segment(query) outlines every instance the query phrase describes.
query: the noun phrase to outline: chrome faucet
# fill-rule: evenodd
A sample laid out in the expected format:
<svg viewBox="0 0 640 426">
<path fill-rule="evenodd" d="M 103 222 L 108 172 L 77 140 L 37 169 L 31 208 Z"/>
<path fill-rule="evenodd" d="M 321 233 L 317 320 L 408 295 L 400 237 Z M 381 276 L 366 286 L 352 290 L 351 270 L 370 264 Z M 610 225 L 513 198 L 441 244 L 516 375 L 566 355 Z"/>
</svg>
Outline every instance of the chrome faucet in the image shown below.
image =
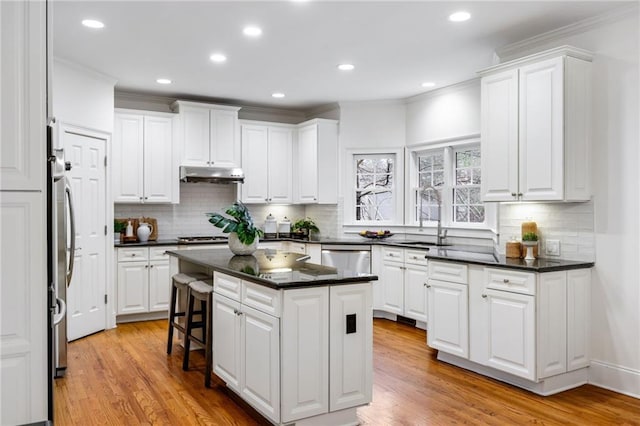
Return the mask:
<svg viewBox="0 0 640 426">
<path fill-rule="evenodd" d="M 447 232 L 446 228 L 442 233 L 441 220 L 441 199 L 440 192 L 434 187 L 429 185 L 425 187 L 421 187 L 418 192 L 420 197 L 419 227 L 419 231 L 423 231 L 423 197 L 427 192 L 432 191 L 436 197 L 437 205 L 437 212 L 438 216 L 437 220 L 437 224 L 436 245 L 442 245 L 443 241 L 447 236 Z"/>
</svg>

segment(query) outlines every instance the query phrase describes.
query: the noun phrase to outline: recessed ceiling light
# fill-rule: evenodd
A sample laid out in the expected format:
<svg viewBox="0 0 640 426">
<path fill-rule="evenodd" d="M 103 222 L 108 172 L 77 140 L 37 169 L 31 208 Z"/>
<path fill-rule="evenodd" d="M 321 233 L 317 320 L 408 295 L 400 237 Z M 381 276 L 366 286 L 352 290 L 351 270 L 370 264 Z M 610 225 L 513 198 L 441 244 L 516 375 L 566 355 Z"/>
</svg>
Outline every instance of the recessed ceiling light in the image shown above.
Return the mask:
<svg viewBox="0 0 640 426">
<path fill-rule="evenodd" d="M 172 82 L 172 80 L 165 78 L 158 78 L 156 81 L 157 83 L 162 84 L 171 84 Z"/>
<path fill-rule="evenodd" d="M 263 34 L 262 33 L 262 29 L 256 26 L 248 26 L 243 29 L 243 33 L 247 36 L 252 37 L 258 37 Z"/>
<path fill-rule="evenodd" d="M 209 57 L 212 62 L 221 63 L 226 62 L 227 58 L 224 54 L 219 53 L 213 54 Z"/>
<path fill-rule="evenodd" d="M 82 25 L 83 25 L 90 28 L 99 29 L 104 28 L 104 23 L 101 22 L 96 20 L 88 19 L 86 19 L 82 21 Z"/>
<path fill-rule="evenodd" d="M 285 94 L 284 93 L 276 92 L 277 93 L 273 93 L 272 96 L 274 98 L 284 98 L 285 96 Z"/>
<path fill-rule="evenodd" d="M 469 20 L 471 16 L 469 12 L 463 11 L 459 11 L 454 13 L 449 16 L 449 20 L 453 22 L 461 22 Z"/>
<path fill-rule="evenodd" d="M 338 69 L 344 71 L 350 71 L 354 69 L 356 67 L 352 64 L 344 63 L 346 64 L 340 64 L 338 65 Z"/>
<path fill-rule="evenodd" d="M 423 82 L 422 85 L 422 87 L 428 88 L 433 87 L 436 85 L 434 82 Z"/>
</svg>

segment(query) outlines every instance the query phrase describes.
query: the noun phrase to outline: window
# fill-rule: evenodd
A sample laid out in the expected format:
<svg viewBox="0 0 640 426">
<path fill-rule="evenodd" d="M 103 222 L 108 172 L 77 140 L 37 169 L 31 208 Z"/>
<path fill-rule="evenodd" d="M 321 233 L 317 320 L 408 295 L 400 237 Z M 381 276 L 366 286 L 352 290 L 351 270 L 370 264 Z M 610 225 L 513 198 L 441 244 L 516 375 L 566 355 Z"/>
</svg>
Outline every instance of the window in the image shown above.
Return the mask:
<svg viewBox="0 0 640 426">
<path fill-rule="evenodd" d="M 411 161 L 412 172 L 409 176 L 410 181 L 414 182 L 410 189 L 411 197 L 411 213 L 407 218 L 407 224 L 412 223 L 417 225 L 440 220 L 443 226 L 466 228 L 485 228 L 491 225 L 487 221 L 487 209 L 481 200 L 481 176 L 480 147 L 478 143 L 467 140 L 463 142 L 457 142 L 419 149 L 413 149 L 408 157 Z M 438 214 L 438 205 L 440 201 L 440 218 Z"/>
<path fill-rule="evenodd" d="M 346 174 L 350 177 L 352 184 L 350 191 L 345 196 L 345 223 L 360 226 L 364 224 L 377 225 L 402 225 L 402 198 L 403 178 L 402 149 L 392 149 L 388 151 L 378 151 L 366 149 L 360 150 L 347 150 Z"/>
<path fill-rule="evenodd" d="M 394 160 L 393 156 L 375 155 L 355 156 L 356 183 L 355 196 L 355 213 L 356 221 L 382 221 L 391 219 L 394 215 L 393 194 L 394 188 Z"/>
</svg>

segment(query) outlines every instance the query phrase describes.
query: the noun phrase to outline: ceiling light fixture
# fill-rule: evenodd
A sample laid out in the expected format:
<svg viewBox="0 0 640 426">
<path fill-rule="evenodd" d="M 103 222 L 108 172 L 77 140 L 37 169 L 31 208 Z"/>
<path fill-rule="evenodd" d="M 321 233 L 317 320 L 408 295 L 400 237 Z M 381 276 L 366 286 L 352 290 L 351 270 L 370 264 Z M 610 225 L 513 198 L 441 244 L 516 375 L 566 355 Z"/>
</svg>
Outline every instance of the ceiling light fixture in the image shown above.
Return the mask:
<svg viewBox="0 0 640 426">
<path fill-rule="evenodd" d="M 96 20 L 88 19 L 84 19 L 81 24 L 89 28 L 98 29 L 104 28 L 105 24 L 101 22 Z"/>
<path fill-rule="evenodd" d="M 433 82 L 423 82 L 421 86 L 425 88 L 435 87 L 433 86 L 437 85 Z"/>
<path fill-rule="evenodd" d="M 219 53 L 215 53 L 210 56 L 210 60 L 213 62 L 217 63 L 221 63 L 226 62 L 227 58 L 224 54 Z"/>
<path fill-rule="evenodd" d="M 262 35 L 262 29 L 256 26 L 248 26 L 243 29 L 243 33 L 247 36 L 252 37 L 258 37 Z"/>
<path fill-rule="evenodd" d="M 276 92 L 277 93 L 273 93 L 272 96 L 274 98 L 284 98 L 285 96 L 285 94 L 284 93 Z"/>
<path fill-rule="evenodd" d="M 338 65 L 338 69 L 342 71 L 350 71 L 354 69 L 356 67 L 352 64 L 344 63 L 346 64 L 340 64 Z"/>
<path fill-rule="evenodd" d="M 463 22 L 469 20 L 471 16 L 469 12 L 463 11 L 459 11 L 454 13 L 449 16 L 449 20 L 453 22 Z"/>
<path fill-rule="evenodd" d="M 172 82 L 172 80 L 165 78 L 158 78 L 156 81 L 157 83 L 162 84 L 171 84 Z"/>
</svg>

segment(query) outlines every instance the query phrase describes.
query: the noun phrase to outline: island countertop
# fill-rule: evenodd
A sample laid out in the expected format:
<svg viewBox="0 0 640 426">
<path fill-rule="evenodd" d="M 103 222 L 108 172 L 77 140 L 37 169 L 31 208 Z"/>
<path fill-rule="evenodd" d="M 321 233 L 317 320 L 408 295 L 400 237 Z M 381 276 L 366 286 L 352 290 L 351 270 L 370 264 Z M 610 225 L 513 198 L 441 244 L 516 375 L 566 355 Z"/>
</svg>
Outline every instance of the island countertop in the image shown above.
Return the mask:
<svg viewBox="0 0 640 426">
<path fill-rule="evenodd" d="M 258 250 L 251 256 L 237 256 L 227 250 L 202 249 L 194 250 L 168 250 L 168 254 L 175 257 L 179 260 L 220 272 L 276 289 L 285 289 L 318 286 L 348 284 L 378 280 L 377 275 L 364 274 L 306 262 L 307 256 L 302 254 L 278 251 L 266 249 Z"/>
</svg>

